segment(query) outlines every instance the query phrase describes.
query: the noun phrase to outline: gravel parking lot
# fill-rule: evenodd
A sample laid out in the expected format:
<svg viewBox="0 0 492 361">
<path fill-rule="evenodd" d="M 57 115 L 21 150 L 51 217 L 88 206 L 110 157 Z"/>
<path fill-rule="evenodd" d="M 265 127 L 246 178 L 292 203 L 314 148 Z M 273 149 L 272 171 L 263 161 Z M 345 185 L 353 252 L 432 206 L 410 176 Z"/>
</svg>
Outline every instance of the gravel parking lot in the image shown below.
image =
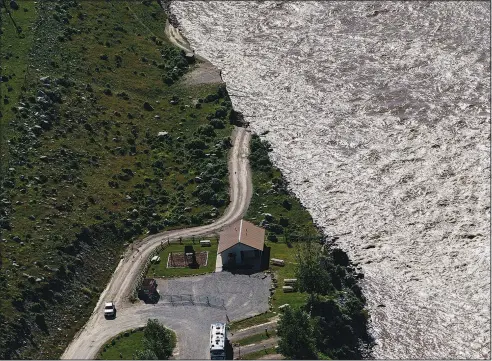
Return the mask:
<svg viewBox="0 0 492 361">
<path fill-rule="evenodd" d="M 210 324 L 214 322 L 227 322 L 227 317 L 231 321 L 248 317 L 268 310 L 268 298 L 271 281 L 269 276 L 263 279 L 263 273 L 249 276 L 245 275 L 236 275 L 226 272 L 220 272 L 207 275 L 172 279 L 157 279 L 158 286 L 163 302 L 159 301 L 156 305 L 147 305 L 139 308 L 138 315 L 143 320 L 150 318 L 157 318 L 165 325 L 176 332 L 178 340 L 178 354 L 174 355 L 178 359 L 209 359 L 208 342 Z M 209 297 L 212 301 L 212 307 L 197 304 L 193 305 L 189 302 L 183 305 L 173 305 L 167 301 L 170 295 L 185 295 L 183 299 L 190 296 L 195 300 Z M 218 300 L 223 300 L 223 307 L 219 307 Z"/>
</svg>

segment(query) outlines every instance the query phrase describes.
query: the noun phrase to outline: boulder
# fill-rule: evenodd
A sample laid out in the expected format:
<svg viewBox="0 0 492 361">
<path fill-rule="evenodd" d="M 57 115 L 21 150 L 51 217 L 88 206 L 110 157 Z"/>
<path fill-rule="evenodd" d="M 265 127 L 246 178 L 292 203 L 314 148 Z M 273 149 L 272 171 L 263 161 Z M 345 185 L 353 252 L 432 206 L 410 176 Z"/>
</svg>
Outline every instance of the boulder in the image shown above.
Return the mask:
<svg viewBox="0 0 492 361">
<path fill-rule="evenodd" d="M 149 104 L 151 103 L 145 102 L 144 102 L 143 106 L 145 110 L 149 111 L 153 111 L 155 109 Z"/>
<path fill-rule="evenodd" d="M 19 8 L 19 6 L 15 0 L 11 0 L 10 3 L 10 7 L 14 10 L 18 10 Z"/>
</svg>

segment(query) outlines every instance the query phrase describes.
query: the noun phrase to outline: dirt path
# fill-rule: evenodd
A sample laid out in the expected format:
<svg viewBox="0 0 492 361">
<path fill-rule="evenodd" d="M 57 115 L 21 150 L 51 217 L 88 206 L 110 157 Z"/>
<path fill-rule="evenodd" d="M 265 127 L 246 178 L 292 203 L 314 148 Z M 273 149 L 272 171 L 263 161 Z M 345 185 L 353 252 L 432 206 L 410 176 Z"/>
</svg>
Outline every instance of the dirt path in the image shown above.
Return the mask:
<svg viewBox="0 0 492 361">
<path fill-rule="evenodd" d="M 193 51 L 187 40 L 180 34 L 179 30 L 169 23 L 169 21 L 166 21 L 165 28 L 165 34 L 170 41 L 176 46 L 186 52 L 193 52 Z"/>
<path fill-rule="evenodd" d="M 210 84 L 223 83 L 220 70 L 207 60 L 199 55 L 194 54 L 199 63 L 197 64 L 195 69 L 184 76 L 183 83 L 188 85 L 205 84 Z M 166 20 L 165 33 L 168 39 L 176 46 L 188 53 L 195 53 L 186 39 L 181 34 L 178 29 L 174 27 Z"/>
<path fill-rule="evenodd" d="M 236 128 L 233 133 L 233 148 L 231 149 L 229 161 L 230 203 L 222 217 L 212 224 L 192 228 L 162 232 L 148 237 L 133 245 L 133 249 L 128 249 L 126 253 L 118 265 L 106 288 L 101 295 L 92 315 L 88 321 L 75 337 L 62 355 L 61 359 L 90 359 L 95 357 L 98 350 L 109 338 L 132 327 L 144 324 L 146 320 L 139 309 L 141 304 L 133 305 L 128 300 L 135 281 L 141 270 L 143 265 L 156 247 L 162 242 L 168 240 L 177 242 L 180 237 L 203 236 L 218 232 L 225 226 L 241 218 L 248 208 L 252 192 L 252 183 L 248 159 L 249 149 L 250 133 L 242 128 Z M 109 322 L 105 320 L 102 311 L 102 304 L 108 300 L 114 300 L 118 311 L 116 320 Z M 148 305 L 143 305 L 142 308 L 148 308 Z"/>
</svg>

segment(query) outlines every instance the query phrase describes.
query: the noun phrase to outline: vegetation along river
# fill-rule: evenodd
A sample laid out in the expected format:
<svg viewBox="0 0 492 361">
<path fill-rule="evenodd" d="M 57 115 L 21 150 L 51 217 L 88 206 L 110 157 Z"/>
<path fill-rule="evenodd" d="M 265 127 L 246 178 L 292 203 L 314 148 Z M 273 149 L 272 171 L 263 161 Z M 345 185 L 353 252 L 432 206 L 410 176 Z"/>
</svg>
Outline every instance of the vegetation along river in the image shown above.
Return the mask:
<svg viewBox="0 0 492 361">
<path fill-rule="evenodd" d="M 273 145 L 272 159 L 281 169 L 293 190 L 326 233 L 358 263 L 365 275 L 364 290 L 369 302 L 373 333 L 377 342 L 374 352 L 376 358 L 490 358 L 490 240 L 488 226 L 490 219 L 490 108 L 490 3 L 480 2 L 273 2 L 176 1 L 171 6 L 184 34 L 198 53 L 221 68 L 236 110 L 241 111 L 255 132 L 263 134 Z"/>
</svg>

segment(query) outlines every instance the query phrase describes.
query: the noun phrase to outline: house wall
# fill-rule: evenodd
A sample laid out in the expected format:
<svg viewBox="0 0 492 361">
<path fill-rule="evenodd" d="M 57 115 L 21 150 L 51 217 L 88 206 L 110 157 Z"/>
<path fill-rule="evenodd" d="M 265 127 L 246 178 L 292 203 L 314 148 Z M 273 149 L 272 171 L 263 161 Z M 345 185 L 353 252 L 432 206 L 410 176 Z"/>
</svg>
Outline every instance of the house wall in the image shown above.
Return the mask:
<svg viewBox="0 0 492 361">
<path fill-rule="evenodd" d="M 241 251 L 245 252 L 245 257 L 255 257 L 254 254 L 255 249 L 244 244 L 240 243 L 239 243 L 221 253 L 222 257 L 222 261 L 224 265 L 229 263 L 229 253 L 233 253 L 236 254 L 236 264 L 240 264 L 242 263 L 241 258 Z M 261 250 L 259 253 L 259 257 L 261 257 Z"/>
</svg>

